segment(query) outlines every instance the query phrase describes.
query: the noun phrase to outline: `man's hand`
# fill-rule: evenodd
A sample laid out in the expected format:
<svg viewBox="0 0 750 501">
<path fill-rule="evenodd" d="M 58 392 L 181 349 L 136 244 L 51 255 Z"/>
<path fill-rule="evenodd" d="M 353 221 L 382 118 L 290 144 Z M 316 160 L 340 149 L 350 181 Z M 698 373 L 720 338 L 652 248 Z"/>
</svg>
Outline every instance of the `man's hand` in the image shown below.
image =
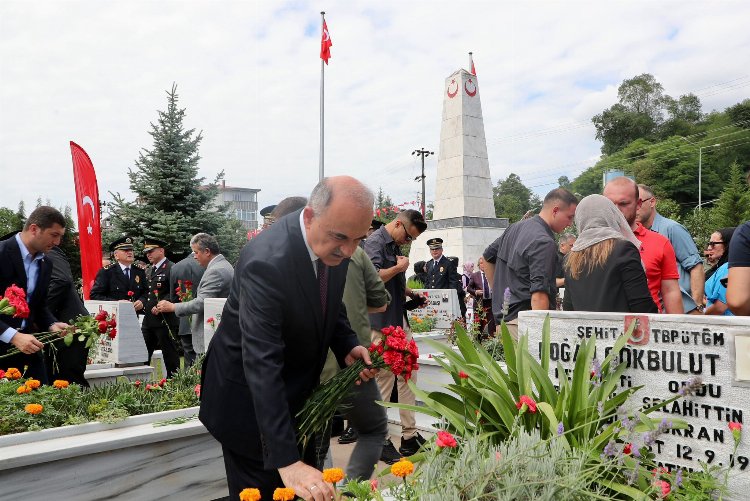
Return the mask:
<svg viewBox="0 0 750 501">
<path fill-rule="evenodd" d="M 478 297 L 483 297 L 484 291 L 482 289 L 478 289 L 475 291 L 475 295 Z"/>
<path fill-rule="evenodd" d="M 143 305 L 142 301 L 138 300 L 133 303 L 135 310 L 135 311 L 139 311 L 143 309 Z"/>
<path fill-rule="evenodd" d="M 405 272 L 409 267 L 409 260 L 407 257 L 403 256 L 396 256 L 397 260 L 395 267 L 397 268 L 399 272 Z"/>
<path fill-rule="evenodd" d="M 290 465 L 277 469 L 285 486 L 294 489 L 296 495 L 302 498 L 306 501 L 328 501 L 334 498 L 334 492 L 332 486 L 322 480 L 322 472 L 300 461 L 298 461 Z"/>
<path fill-rule="evenodd" d="M 11 338 L 10 343 L 14 345 L 21 353 L 28 354 L 32 354 L 38 352 L 44 345 L 32 335 L 19 332 L 15 332 L 17 333 Z"/>
<path fill-rule="evenodd" d="M 371 366 L 372 362 L 370 358 L 368 350 L 363 346 L 360 345 L 353 348 L 345 358 L 345 364 L 348 366 L 352 365 L 356 360 L 360 359 L 364 362 L 366 366 Z M 378 369 L 367 368 L 360 372 L 360 380 L 356 381 L 358 385 L 362 381 L 367 381 L 375 377 L 379 371 Z"/>
<path fill-rule="evenodd" d="M 172 303 L 166 300 L 162 300 L 160 301 L 159 301 L 156 307 L 157 308 L 159 312 L 166 313 L 171 313 L 175 311 L 175 305 Z"/>
<path fill-rule="evenodd" d="M 49 327 L 50 332 L 58 332 L 60 337 L 64 337 L 70 329 L 72 327 L 68 324 L 63 322 L 56 322 Z"/>
</svg>

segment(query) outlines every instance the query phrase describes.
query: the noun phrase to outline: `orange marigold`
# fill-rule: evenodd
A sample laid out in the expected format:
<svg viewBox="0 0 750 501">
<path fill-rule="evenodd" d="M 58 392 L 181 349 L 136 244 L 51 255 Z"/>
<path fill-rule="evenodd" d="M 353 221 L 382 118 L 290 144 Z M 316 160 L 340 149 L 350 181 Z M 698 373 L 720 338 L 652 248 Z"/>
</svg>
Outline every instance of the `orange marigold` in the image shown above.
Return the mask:
<svg viewBox="0 0 750 501">
<path fill-rule="evenodd" d="M 23 386 L 18 387 L 16 391 L 18 395 L 22 394 L 29 393 L 32 391 L 31 388 L 30 388 L 25 385 L 21 385 Z"/>
<path fill-rule="evenodd" d="M 273 495 L 273 501 L 290 501 L 294 500 L 295 496 L 295 492 L 293 488 L 276 488 Z"/>
<path fill-rule="evenodd" d="M 330 468 L 328 469 L 324 469 L 322 473 L 323 480 L 330 483 L 334 484 L 340 481 L 344 478 L 344 471 L 340 468 Z"/>
<path fill-rule="evenodd" d="M 256 488 L 244 488 L 240 493 L 240 501 L 260 501 L 261 497 L 260 491 Z"/>
<path fill-rule="evenodd" d="M 391 473 L 395 476 L 403 478 L 413 473 L 414 469 L 414 466 L 412 462 L 405 458 L 402 458 L 392 466 L 391 469 Z"/>
<path fill-rule="evenodd" d="M 40 387 L 42 383 L 38 380 L 31 378 L 30 378 L 25 383 L 28 388 L 32 389 L 36 389 Z"/>
<path fill-rule="evenodd" d="M 68 387 L 69 386 L 69 382 L 65 380 L 55 380 L 53 383 L 53 387 L 56 388 L 63 389 Z"/>
<path fill-rule="evenodd" d="M 27 404 L 24 409 L 27 413 L 34 415 L 39 414 L 43 411 L 43 406 L 39 404 L 35 404 L 31 403 L 33 404 Z"/>
<path fill-rule="evenodd" d="M 12 380 L 19 379 L 23 376 L 22 375 L 18 368 L 10 367 L 12 368 L 8 368 L 5 374 L 5 378 Z"/>
</svg>

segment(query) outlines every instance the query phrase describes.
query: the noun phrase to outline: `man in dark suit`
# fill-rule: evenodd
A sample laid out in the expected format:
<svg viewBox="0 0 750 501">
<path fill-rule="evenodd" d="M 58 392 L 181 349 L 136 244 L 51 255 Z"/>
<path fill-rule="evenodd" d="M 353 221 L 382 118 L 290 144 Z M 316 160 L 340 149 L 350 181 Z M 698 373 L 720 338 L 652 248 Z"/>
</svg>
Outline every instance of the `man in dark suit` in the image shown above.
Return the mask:
<svg viewBox="0 0 750 501">
<path fill-rule="evenodd" d="M 147 284 L 148 290 L 144 303 L 144 317 L 141 327 L 148 354 L 148 363 L 152 362 L 151 357 L 155 349 L 161 348 L 168 379 L 179 369 L 179 356 L 176 346 L 179 324 L 174 312 L 162 312 L 157 309 L 157 305 L 160 300 L 171 299 L 170 278 L 170 273 L 173 263 L 166 257 L 165 250 L 166 243 L 156 239 L 149 238 L 144 241 L 144 252 L 150 264 L 147 273 Z"/>
<path fill-rule="evenodd" d="M 298 496 L 319 501 L 331 499 L 334 494 L 332 487 L 322 480 L 322 473 L 308 464 L 314 463 L 314 447 L 308 446 L 303 456 L 297 446 L 296 415 L 318 383 L 328 349 L 332 349 L 340 365 L 348 365 L 359 359 L 370 365 L 367 349 L 360 345 L 348 322 L 342 299 L 349 259 L 369 227 L 375 197 L 363 184 L 348 176 L 323 179 L 314 189 L 305 208 L 281 218 L 250 241 L 242 251 L 219 327 L 209 346 L 203 366 L 200 419 L 213 436 L 222 444 L 231 500 L 237 498 L 241 489 L 250 486 L 260 489 L 264 500 L 270 500 L 275 488 L 283 485 L 294 489 Z M 370 380 L 377 371 L 366 369 L 360 374 L 363 380 Z"/>
<path fill-rule="evenodd" d="M 427 270 L 425 287 L 429 289 L 456 289 L 461 315 L 465 317 L 466 309 L 464 298 L 465 295 L 462 287 L 460 274 L 458 272 L 458 260 L 454 258 L 449 258 L 443 255 L 443 240 L 440 238 L 433 238 L 427 241 L 432 259 L 428 261 L 426 266 Z"/>
<path fill-rule="evenodd" d="M 197 297 L 197 288 L 204 273 L 205 269 L 195 260 L 195 253 L 191 252 L 188 256 L 184 258 L 172 266 L 170 274 L 170 285 L 171 297 L 170 302 L 175 303 L 181 302 L 176 290 L 179 286 L 182 292 L 186 292 L 186 283 L 190 283 L 193 297 Z M 186 366 L 192 366 L 196 357 L 196 353 L 193 345 L 191 321 L 191 316 L 179 317 L 179 328 L 178 335 L 183 348 L 185 363 Z"/>
<path fill-rule="evenodd" d="M 31 213 L 21 232 L 6 240 L 0 242 L 0 295 L 10 286 L 15 285 L 24 290 L 29 308 L 29 318 L 16 318 L 6 315 L 0 315 L 0 355 L 5 355 L 13 346 L 22 353 L 6 358 L 0 359 L 0 368 L 5 369 L 13 367 L 23 371 L 24 366 L 29 366 L 24 377 L 32 377 L 47 383 L 47 377 L 43 359 L 42 344 L 32 333 L 50 331 L 60 331 L 68 327 L 66 323 L 58 322 L 49 310 L 47 302 L 47 293 L 51 277 L 52 265 L 45 258 L 45 253 L 60 243 L 65 230 L 65 217 L 53 207 L 40 206 Z"/>
<path fill-rule="evenodd" d="M 76 288 L 70 265 L 67 257 L 60 247 L 56 247 L 46 254 L 46 258 L 52 265 L 51 279 L 48 291 L 48 306 L 53 316 L 66 322 L 71 322 L 81 315 L 89 315 Z M 57 351 L 54 359 L 48 355 L 45 360 L 50 381 L 61 379 L 86 387 L 90 386 L 84 377 L 87 361 L 88 349 L 75 336 L 73 341 L 69 347 L 62 342 L 55 343 Z"/>
<path fill-rule="evenodd" d="M 479 320 L 479 329 L 481 335 L 486 325 L 488 328 L 488 333 L 490 337 L 494 336 L 496 330 L 496 326 L 492 310 L 492 293 L 490 285 L 484 271 L 484 258 L 480 256 L 478 264 L 479 271 L 473 272 L 467 286 L 467 293 L 471 294 L 475 299 L 476 303 L 475 314 Z"/>
<path fill-rule="evenodd" d="M 122 237 L 112 242 L 108 248 L 114 253 L 115 262 L 99 270 L 90 294 L 91 299 L 106 301 L 133 301 L 136 312 L 142 312 L 148 289 L 145 271 L 142 267 L 134 262 L 133 238 L 129 237 Z"/>
</svg>

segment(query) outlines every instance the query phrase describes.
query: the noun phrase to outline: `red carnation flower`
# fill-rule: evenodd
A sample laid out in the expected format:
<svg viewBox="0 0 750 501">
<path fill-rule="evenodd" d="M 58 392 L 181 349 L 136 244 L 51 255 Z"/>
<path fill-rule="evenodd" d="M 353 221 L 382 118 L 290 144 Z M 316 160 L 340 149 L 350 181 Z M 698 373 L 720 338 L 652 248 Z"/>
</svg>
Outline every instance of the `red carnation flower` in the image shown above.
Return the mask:
<svg viewBox="0 0 750 501">
<path fill-rule="evenodd" d="M 535 413 L 537 409 L 536 402 L 530 397 L 526 395 L 522 395 L 516 405 L 519 410 L 525 405 L 531 413 Z"/>
<path fill-rule="evenodd" d="M 109 338 L 114 340 L 117 334 L 117 329 L 112 327 L 108 333 Z"/>
<path fill-rule="evenodd" d="M 107 322 L 103 321 L 100 321 L 98 324 L 98 329 L 99 333 L 104 333 L 106 332 L 108 327 Z"/>
<path fill-rule="evenodd" d="M 625 445 L 623 449 L 623 454 L 627 455 L 631 455 L 632 451 L 632 445 L 633 444 L 629 443 Z"/>
<path fill-rule="evenodd" d="M 128 291 L 127 295 L 130 297 L 133 297 L 135 293 L 133 292 L 135 291 Z"/>
<path fill-rule="evenodd" d="M 458 376 L 462 379 L 468 379 L 469 377 L 469 375 L 463 371 L 459 371 Z"/>
<path fill-rule="evenodd" d="M 102 310 L 93 318 L 98 321 L 103 321 L 107 319 L 107 312 L 103 310 Z"/>
<path fill-rule="evenodd" d="M 457 443 L 453 435 L 446 431 L 437 431 L 436 446 L 443 448 L 453 448 L 457 447 Z"/>
</svg>

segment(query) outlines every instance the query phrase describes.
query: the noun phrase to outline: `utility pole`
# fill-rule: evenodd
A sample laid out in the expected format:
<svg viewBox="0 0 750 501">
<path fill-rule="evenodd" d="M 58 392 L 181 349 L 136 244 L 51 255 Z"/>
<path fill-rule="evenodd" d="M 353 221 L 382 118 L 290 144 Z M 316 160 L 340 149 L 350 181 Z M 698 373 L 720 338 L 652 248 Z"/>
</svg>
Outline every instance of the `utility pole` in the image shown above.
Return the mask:
<svg viewBox="0 0 750 501">
<path fill-rule="evenodd" d="M 412 151 L 412 155 L 416 155 L 421 157 L 421 176 L 415 177 L 415 181 L 421 181 L 422 188 L 421 211 L 424 218 L 426 214 L 425 185 L 425 178 L 426 178 L 424 169 L 425 157 L 430 155 L 434 155 L 434 152 L 429 151 L 423 148 Z"/>
</svg>

